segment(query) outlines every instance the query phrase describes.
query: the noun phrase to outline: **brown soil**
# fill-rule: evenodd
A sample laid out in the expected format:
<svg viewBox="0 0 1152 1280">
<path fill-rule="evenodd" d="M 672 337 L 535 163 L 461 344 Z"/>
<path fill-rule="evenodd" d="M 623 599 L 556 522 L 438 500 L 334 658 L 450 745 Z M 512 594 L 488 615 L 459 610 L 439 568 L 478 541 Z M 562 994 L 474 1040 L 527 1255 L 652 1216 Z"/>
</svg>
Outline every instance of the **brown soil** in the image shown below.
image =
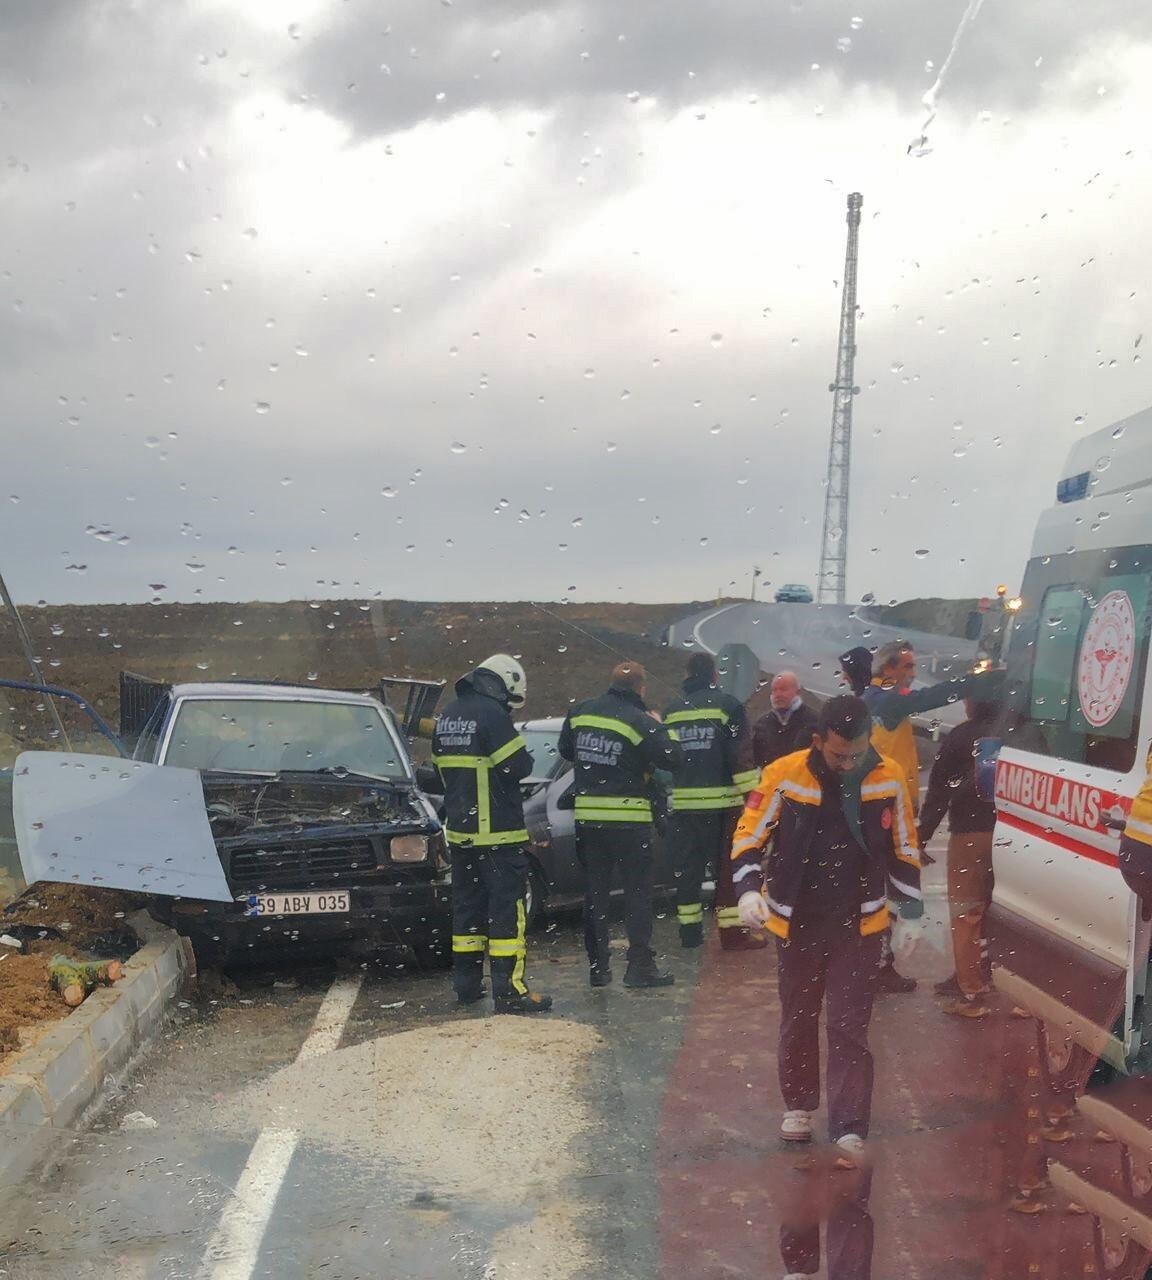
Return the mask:
<svg viewBox="0 0 1152 1280">
<path fill-rule="evenodd" d="M 146 904 L 144 896 L 115 890 L 55 883 L 41 882 L 29 887 L 0 917 L 0 932 L 15 925 L 46 926 L 60 930 L 70 947 L 82 950 L 103 934 L 126 927 L 126 917 Z M 47 948 L 55 952 L 67 952 L 69 948 L 61 947 L 59 938 L 47 942 Z"/>
<path fill-rule="evenodd" d="M 21 1047 L 20 1028 L 58 1019 L 70 1012 L 62 998 L 51 986 L 48 973 L 48 959 L 41 955 L 5 954 L 6 949 L 0 949 L 0 989 L 0 1063 L 5 1055 Z"/>
</svg>

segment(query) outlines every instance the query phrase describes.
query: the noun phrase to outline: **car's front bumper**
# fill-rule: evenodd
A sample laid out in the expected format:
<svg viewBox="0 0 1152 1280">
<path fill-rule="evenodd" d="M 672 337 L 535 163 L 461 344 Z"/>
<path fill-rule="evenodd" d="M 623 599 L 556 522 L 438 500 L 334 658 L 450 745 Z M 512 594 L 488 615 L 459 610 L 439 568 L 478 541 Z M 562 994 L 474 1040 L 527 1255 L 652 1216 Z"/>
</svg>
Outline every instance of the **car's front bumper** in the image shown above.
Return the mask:
<svg viewBox="0 0 1152 1280">
<path fill-rule="evenodd" d="M 280 916 L 254 914 L 246 898 L 229 904 L 162 899 L 154 901 L 151 913 L 184 934 L 230 954 L 321 945 L 370 951 L 390 947 L 438 947 L 450 936 L 451 886 L 445 879 L 437 882 L 349 886 L 349 911 Z"/>
</svg>

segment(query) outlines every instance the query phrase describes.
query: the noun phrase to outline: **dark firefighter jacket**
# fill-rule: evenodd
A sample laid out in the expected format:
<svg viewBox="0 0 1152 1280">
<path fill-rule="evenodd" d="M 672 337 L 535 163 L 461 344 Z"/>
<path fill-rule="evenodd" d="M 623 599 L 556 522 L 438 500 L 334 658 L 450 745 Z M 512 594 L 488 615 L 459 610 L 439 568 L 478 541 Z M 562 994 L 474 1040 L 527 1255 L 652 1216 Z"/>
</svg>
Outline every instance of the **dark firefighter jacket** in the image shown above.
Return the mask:
<svg viewBox="0 0 1152 1280">
<path fill-rule="evenodd" d="M 682 757 L 671 794 L 673 812 L 742 808 L 746 794 L 760 775 L 750 757 L 750 741 L 743 704 L 701 677 L 684 680 L 682 694 L 665 708 L 664 723 L 671 736 L 679 742 Z"/>
<path fill-rule="evenodd" d="M 649 780 L 656 769 L 676 771 L 681 761 L 681 749 L 666 727 L 649 714 L 642 699 L 630 690 L 612 686 L 606 693 L 576 705 L 569 713 L 562 728 L 558 748 L 562 757 L 574 763 L 575 819 L 578 823 L 600 826 L 616 826 L 627 823 L 652 823 L 653 817 Z"/>
<path fill-rule="evenodd" d="M 524 741 L 518 733 L 506 706 L 504 685 L 495 674 L 481 669 L 460 679 L 454 687 L 458 697 L 437 716 L 433 738 L 433 759 L 444 788 L 445 836 L 451 845 L 496 846 L 527 843 L 520 781 L 530 775 L 533 763 Z"/>
<path fill-rule="evenodd" d="M 828 780 L 822 761 L 812 749 L 785 756 L 765 768 L 756 789 L 749 795 L 732 846 L 733 880 L 737 895 L 762 889 L 761 860 L 768 855 L 763 887 L 770 909 L 769 931 L 785 939 L 804 884 L 811 879 L 809 861 L 827 860 L 830 850 L 818 848 L 823 790 Z M 869 749 L 857 798 L 853 789 L 849 827 L 857 831 L 862 855 L 853 873 L 859 876 L 858 894 L 861 935 L 880 933 L 890 924 L 889 901 L 908 919 L 921 916 L 920 863 L 912 808 L 901 766 Z"/>
</svg>

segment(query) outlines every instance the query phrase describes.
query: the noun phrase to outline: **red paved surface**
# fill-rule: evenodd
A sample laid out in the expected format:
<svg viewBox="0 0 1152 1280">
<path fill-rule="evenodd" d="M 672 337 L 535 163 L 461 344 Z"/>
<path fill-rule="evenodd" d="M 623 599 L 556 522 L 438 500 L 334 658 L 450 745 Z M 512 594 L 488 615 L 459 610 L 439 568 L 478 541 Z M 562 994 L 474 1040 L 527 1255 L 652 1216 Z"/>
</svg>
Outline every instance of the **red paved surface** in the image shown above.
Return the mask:
<svg viewBox="0 0 1152 1280">
<path fill-rule="evenodd" d="M 1094 1130 L 1076 1117 L 1050 1128 L 1049 1117 L 1064 1104 L 1047 1091 L 1038 1061 L 1035 1022 L 1013 1018 L 1001 1000 L 990 1018 L 974 1023 L 941 1014 L 929 980 L 913 995 L 880 997 L 871 1029 L 877 1069 L 872 1145 L 876 1161 L 870 1203 L 876 1233 L 872 1277 L 908 1280 L 1084 1280 L 1143 1280 L 1147 1259 L 1139 1249 L 1102 1267 L 1091 1215 L 1069 1212 L 1066 1202 L 1043 1185 L 1021 1201 L 1020 1188 L 1043 1182 L 1049 1156 L 1084 1172 L 1098 1184 L 1122 1191 L 1120 1145 L 1094 1141 Z M 722 953 L 713 935 L 704 960 L 687 1031 L 666 1092 L 658 1157 L 661 1193 L 662 1280 L 756 1280 L 785 1274 L 778 1246 L 780 1225 L 815 1221 L 852 1193 L 857 1175 L 829 1171 L 825 1148 L 816 1148 L 815 1168 L 800 1171 L 802 1156 L 776 1138 L 780 1110 L 775 1055 L 778 1011 L 774 947 L 760 953 Z M 1145 1082 L 1128 1082 L 1128 1109 L 1149 1105 Z M 1041 1206 L 1035 1215 L 1010 1211 L 1012 1202 Z M 942 977 L 940 952 L 931 977 Z M 1062 1143 L 1044 1137 L 1050 1135 L 1073 1134 Z"/>
</svg>

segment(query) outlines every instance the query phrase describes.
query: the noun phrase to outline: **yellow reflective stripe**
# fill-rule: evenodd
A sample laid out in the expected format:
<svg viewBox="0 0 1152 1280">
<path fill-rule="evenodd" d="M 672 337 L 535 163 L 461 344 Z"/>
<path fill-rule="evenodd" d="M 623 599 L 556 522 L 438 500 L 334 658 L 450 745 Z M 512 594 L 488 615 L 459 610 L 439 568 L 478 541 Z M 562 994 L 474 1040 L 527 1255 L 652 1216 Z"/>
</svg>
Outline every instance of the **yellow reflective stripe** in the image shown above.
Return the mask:
<svg viewBox="0 0 1152 1280">
<path fill-rule="evenodd" d="M 458 953 L 467 953 L 484 952 L 487 939 L 480 935 L 452 935 L 452 951 Z"/>
<path fill-rule="evenodd" d="M 581 715 L 572 718 L 570 722 L 573 728 L 597 728 L 619 734 L 635 745 L 639 745 L 644 737 L 641 733 L 626 722 L 613 718 L 594 715 Z"/>
<path fill-rule="evenodd" d="M 575 800 L 575 805 L 577 812 L 583 807 L 594 807 L 602 809 L 614 809 L 627 810 L 642 809 L 650 811 L 650 801 L 644 797 L 615 796 L 592 794 L 578 794 Z"/>
<path fill-rule="evenodd" d="M 733 778 L 733 784 L 742 791 L 747 791 L 755 788 L 761 776 L 761 771 L 758 769 L 751 769 L 735 774 Z"/>
<path fill-rule="evenodd" d="M 737 907 L 718 908 L 715 912 L 719 928 L 741 927 L 739 912 Z"/>
<path fill-rule="evenodd" d="M 678 905 L 677 910 L 677 916 L 680 924 L 699 923 L 703 921 L 703 907 L 700 903 L 693 905 Z"/>
<path fill-rule="evenodd" d="M 743 804 L 743 798 L 738 794 L 709 798 L 685 800 L 675 795 L 673 799 L 673 808 L 675 812 L 710 811 L 741 808 Z"/>
<path fill-rule="evenodd" d="M 490 773 L 488 768 L 478 769 L 476 776 L 477 798 L 477 822 L 478 834 L 485 835 L 489 834 L 491 830 L 490 787 Z"/>
<path fill-rule="evenodd" d="M 577 795 L 575 799 L 575 817 L 577 821 L 619 821 L 648 822 L 652 820 L 651 803 L 647 798 L 591 795 Z"/>
<path fill-rule="evenodd" d="M 518 956 L 523 949 L 524 944 L 514 939 L 491 939 L 488 944 L 489 955 L 494 958 Z"/>
<path fill-rule="evenodd" d="M 487 757 L 470 755 L 439 755 L 433 754 L 432 759 L 438 768 L 467 768 L 480 769 L 488 766 L 489 762 Z"/>
<path fill-rule="evenodd" d="M 511 979 L 513 987 L 522 995 L 528 991 L 524 979 L 526 947 L 526 914 L 524 900 L 520 898 L 517 902 L 517 920 L 519 948 Z"/>
<path fill-rule="evenodd" d="M 493 766 L 497 765 L 506 759 L 515 754 L 521 749 L 526 747 L 525 739 L 518 735 L 492 753 L 489 759 Z"/>
<path fill-rule="evenodd" d="M 706 787 L 680 788 L 673 788 L 673 797 L 689 799 L 722 796 L 729 797 L 738 795 L 737 789 L 730 785 L 725 784 Z"/>
<path fill-rule="evenodd" d="M 701 708 L 677 711 L 668 714 L 664 719 L 665 724 L 684 723 L 699 720 L 716 720 L 727 724 L 730 720 L 730 714 L 718 708 Z"/>
<path fill-rule="evenodd" d="M 527 829 L 520 829 L 503 832 L 489 833 L 481 833 L 459 832 L 446 829 L 444 833 L 449 843 L 477 846 L 490 846 L 508 844 L 527 844 L 529 839 Z"/>
</svg>

